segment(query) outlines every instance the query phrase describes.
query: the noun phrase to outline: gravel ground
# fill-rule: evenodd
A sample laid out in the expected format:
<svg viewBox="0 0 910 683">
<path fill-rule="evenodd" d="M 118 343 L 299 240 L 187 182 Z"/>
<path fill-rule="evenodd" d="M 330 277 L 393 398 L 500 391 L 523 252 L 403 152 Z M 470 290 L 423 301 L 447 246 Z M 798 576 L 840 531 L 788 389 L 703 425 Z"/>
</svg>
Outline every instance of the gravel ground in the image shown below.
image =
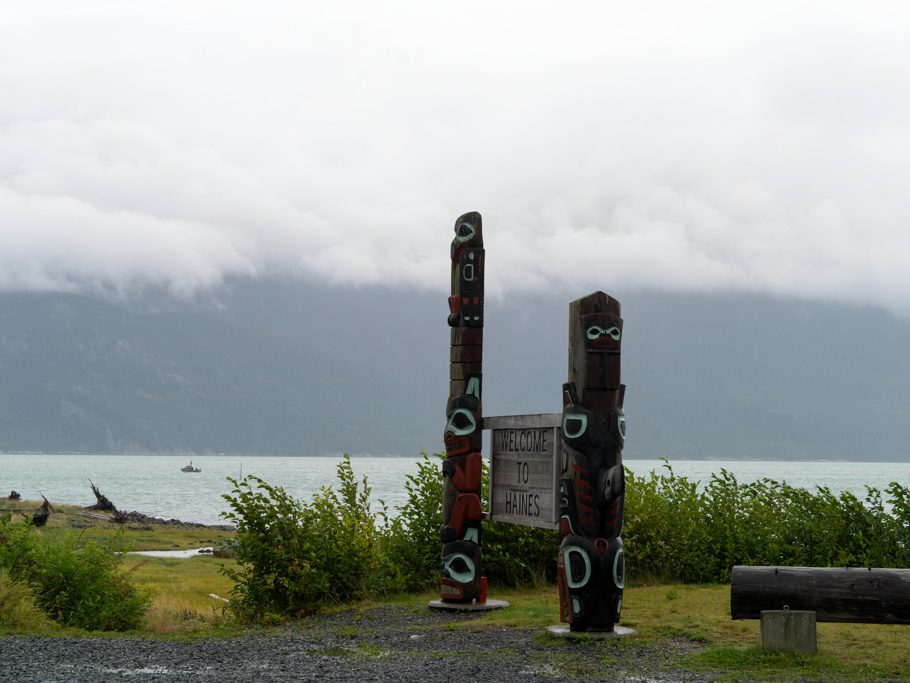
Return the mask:
<svg viewBox="0 0 910 683">
<path fill-rule="evenodd" d="M 683 639 L 650 646 L 637 645 L 633 639 L 582 642 L 551 639 L 542 629 L 508 628 L 486 624 L 478 616 L 400 607 L 382 607 L 362 612 L 348 611 L 311 618 L 281 628 L 232 638 L 179 642 L 157 638 L 68 638 L 0 637 L 0 662 L 5 678 L 19 682 L 124 681 L 418 681 L 425 683 L 449 681 L 580 681 L 584 680 L 703 681 L 712 677 L 674 668 L 680 656 L 697 651 L 698 645 Z"/>
</svg>

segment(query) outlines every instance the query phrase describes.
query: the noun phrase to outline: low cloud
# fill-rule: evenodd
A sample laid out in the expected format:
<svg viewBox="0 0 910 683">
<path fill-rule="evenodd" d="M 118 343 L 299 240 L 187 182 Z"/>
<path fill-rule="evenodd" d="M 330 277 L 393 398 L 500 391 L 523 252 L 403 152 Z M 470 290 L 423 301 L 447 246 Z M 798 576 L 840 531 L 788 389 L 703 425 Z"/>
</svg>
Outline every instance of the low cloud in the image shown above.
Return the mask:
<svg viewBox="0 0 910 683">
<path fill-rule="evenodd" d="M 71 3 L 42 3 L 4 18 L 0 30 L 0 289 L 130 289 L 153 283 L 187 294 L 234 276 L 288 275 L 329 282 L 447 289 L 450 228 L 459 212 L 478 209 L 484 215 L 490 294 L 560 288 L 734 290 L 875 304 L 907 314 L 910 199 L 904 187 L 910 164 L 910 92 L 900 87 L 910 63 L 906 32 L 910 12 L 901 6 L 825 7 L 824 15 L 792 3 L 629 4 L 460 3 L 450 7 L 415 7 L 413 3 L 270 3 L 265 9 L 229 2 L 210 7 L 164 2 L 139 8 L 111 1 L 73 9 Z"/>
</svg>

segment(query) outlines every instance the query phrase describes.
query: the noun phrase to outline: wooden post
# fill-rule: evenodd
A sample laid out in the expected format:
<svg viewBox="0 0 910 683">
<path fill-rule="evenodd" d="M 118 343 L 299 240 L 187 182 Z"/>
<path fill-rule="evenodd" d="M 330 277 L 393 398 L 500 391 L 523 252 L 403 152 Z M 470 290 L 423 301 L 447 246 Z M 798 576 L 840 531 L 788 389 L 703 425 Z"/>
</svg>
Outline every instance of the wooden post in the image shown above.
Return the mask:
<svg viewBox="0 0 910 683">
<path fill-rule="evenodd" d="M 763 610 L 806 610 L 815 612 L 819 622 L 840 622 L 898 624 L 910 624 L 910 569 L 825 568 L 803 567 L 735 566 L 732 571 L 731 592 L 731 615 L 733 619 L 758 619 Z"/>
<path fill-rule="evenodd" d="M 806 610 L 762 610 L 761 615 L 761 640 L 763 649 L 786 650 L 806 654 L 816 654 L 817 647 L 816 612 Z"/>
<path fill-rule="evenodd" d="M 625 387 L 620 382 L 620 358 L 623 324 L 619 302 L 601 291 L 570 303 L 569 318 L 569 380 L 563 387 L 562 438 L 564 442 L 560 491 L 560 534 L 562 539 L 557 564 L 561 619 L 570 623 L 570 631 L 612 631 L 620 616 L 625 572 L 625 558 L 620 536 L 623 520 L 624 478 L 621 454 L 625 437 L 625 418 L 622 409 Z"/>
<path fill-rule="evenodd" d="M 459 217 L 455 223 L 455 235 L 450 252 L 452 264 L 448 323 L 451 328 L 450 367 L 450 387 L 444 434 L 446 457 L 444 464 L 443 524 L 441 528 L 442 554 L 440 592 L 442 601 L 458 603 L 486 602 L 486 580 L 481 575 L 481 510 L 482 386 L 482 363 L 484 284 L 484 256 L 481 214 L 471 211 Z"/>
</svg>

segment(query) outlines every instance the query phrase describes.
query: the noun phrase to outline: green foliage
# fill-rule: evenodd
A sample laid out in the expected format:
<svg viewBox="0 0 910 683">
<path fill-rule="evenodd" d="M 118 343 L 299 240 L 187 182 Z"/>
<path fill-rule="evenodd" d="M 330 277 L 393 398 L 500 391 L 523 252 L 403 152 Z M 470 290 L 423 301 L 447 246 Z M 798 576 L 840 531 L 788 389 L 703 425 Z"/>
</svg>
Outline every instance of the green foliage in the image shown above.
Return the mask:
<svg viewBox="0 0 910 683">
<path fill-rule="evenodd" d="M 435 454 L 432 458 L 423 452 L 423 458 L 417 465 L 417 473 L 406 476 L 405 487 L 408 500 L 397 509 L 398 514 L 387 523 L 389 563 L 396 567 L 402 588 L 413 589 L 428 588 L 436 583 L 438 577 L 441 553 L 439 530 L 442 524 L 443 479 L 441 472 L 442 454 Z"/>
<path fill-rule="evenodd" d="M 704 583 L 729 581 L 733 564 L 832 566 L 908 566 L 910 562 L 910 490 L 895 483 L 887 487 L 887 501 L 878 490 L 870 488 L 862 500 L 847 492 L 836 495 L 821 487 L 815 493 L 767 479 L 743 485 L 724 469 L 703 485 L 675 474 L 667 462 L 665 470 L 638 477 L 627 470 L 624 541 L 634 577 Z M 443 478 L 440 471 L 443 455 L 424 456 L 415 473 L 406 478 L 407 501 L 391 517 L 385 506 L 377 514 L 370 511 L 368 482 L 356 480 L 347 455 L 338 466 L 338 489 L 325 488 L 305 503 L 253 476 L 235 482 L 226 517 L 237 526 L 237 569 L 224 572 L 236 582 L 231 607 L 244 619 L 260 619 L 265 615 L 296 615 L 312 613 L 329 604 L 432 588 L 438 581 L 441 546 L 439 531 L 442 520 Z M 496 588 L 536 585 L 554 580 L 559 541 L 557 532 L 507 524 L 484 522 L 482 571 Z M 487 509 L 488 472 L 484 462 L 482 492 Z"/>
<path fill-rule="evenodd" d="M 889 497 L 885 501 L 880 490 L 868 486 L 863 500 L 848 491 L 836 495 L 822 486 L 813 492 L 769 479 L 740 484 L 728 470 L 713 475 L 704 487 L 674 473 L 668 462 L 663 473 L 653 472 L 642 478 L 627 470 L 624 541 L 632 569 L 639 576 L 695 582 L 727 582 L 734 565 L 844 566 L 905 567 L 910 565 L 910 490 L 894 482 L 886 490 Z"/>
<path fill-rule="evenodd" d="M 135 586 L 128 575 L 120 571 L 120 558 L 114 552 L 91 541 L 82 546 L 46 539 L 27 522 L 11 523 L 8 518 L 0 518 L 0 567 L 5 570 L 12 581 L 29 587 L 35 603 L 50 617 L 61 624 L 90 630 L 117 631 L 133 630 L 141 626 L 144 612 L 150 603 L 150 597 Z"/>
<path fill-rule="evenodd" d="M 339 488 L 324 487 L 309 503 L 294 499 L 281 486 L 273 486 L 253 475 L 240 480 L 228 479 L 233 485 L 232 493 L 223 495 L 231 510 L 223 515 L 237 527 L 235 546 L 238 569 L 225 568 L 225 574 L 235 581 L 231 606 L 241 619 L 252 620 L 268 615 L 302 615 L 317 612 L 323 605 L 362 599 L 374 592 L 384 592 L 394 587 L 389 585 L 384 541 L 369 504 L 370 489 L 365 478 L 360 485 L 355 479 L 349 458 L 346 454 L 337 468 Z"/>
<path fill-rule="evenodd" d="M 233 491 L 223 496 L 231 509 L 223 516 L 237 527 L 235 547 L 238 568 L 223 570 L 235 583 L 230 606 L 242 620 L 260 620 L 270 615 L 296 616 L 318 612 L 324 605 L 434 587 L 438 583 L 441 546 L 439 531 L 442 521 L 443 480 L 440 470 L 442 455 L 423 455 L 415 473 L 406 477 L 407 500 L 392 517 L 384 506 L 377 514 L 370 511 L 368 480 L 356 481 L 349 457 L 345 455 L 337 468 L 338 486 L 324 488 L 307 502 L 294 499 L 283 489 L 251 475 L 239 481 L 230 479 Z M 484 524 L 484 574 L 498 587 L 526 585 L 554 578 L 558 540 L 554 532 L 502 524 Z M 485 465 L 483 490 L 487 491 L 487 473 Z"/>
</svg>

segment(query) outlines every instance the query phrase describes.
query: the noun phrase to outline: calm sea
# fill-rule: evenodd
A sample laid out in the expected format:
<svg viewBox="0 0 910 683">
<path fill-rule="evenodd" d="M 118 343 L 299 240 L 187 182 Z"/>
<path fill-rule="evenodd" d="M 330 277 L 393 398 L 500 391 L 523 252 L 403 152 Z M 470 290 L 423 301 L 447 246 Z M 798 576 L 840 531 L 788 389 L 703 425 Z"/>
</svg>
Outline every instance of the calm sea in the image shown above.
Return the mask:
<svg viewBox="0 0 910 683">
<path fill-rule="evenodd" d="M 188 462 L 187 458 L 174 456 L 82 455 L 0 455 L 0 495 L 5 496 L 14 488 L 26 499 L 39 499 L 42 492 L 52 502 L 88 505 L 95 502 L 90 486 L 90 479 L 119 509 L 135 510 L 148 515 L 211 524 L 223 522 L 219 514 L 228 508 L 221 496 L 231 490 L 226 478 L 254 474 L 272 484 L 282 485 L 294 497 L 307 498 L 322 487 L 336 483 L 335 471 L 340 459 L 336 457 L 252 457 L 212 456 L 194 457 L 192 462 L 203 470 L 198 473 L 183 473 L 179 469 Z M 766 477 L 802 487 L 825 486 L 836 492 L 847 490 L 862 496 L 867 485 L 883 488 L 893 481 L 910 485 L 910 463 L 858 463 L 835 461 L 790 462 L 768 461 L 678 461 L 671 462 L 674 472 L 697 481 L 704 481 L 724 467 L 742 481 L 752 481 Z M 420 458 L 385 458 L 353 457 L 351 462 L 358 478 L 366 475 L 372 488 L 374 501 L 382 498 L 391 509 L 405 501 L 405 477 L 413 473 Z M 625 460 L 626 466 L 639 476 L 664 466 L 663 460 Z"/>
</svg>

